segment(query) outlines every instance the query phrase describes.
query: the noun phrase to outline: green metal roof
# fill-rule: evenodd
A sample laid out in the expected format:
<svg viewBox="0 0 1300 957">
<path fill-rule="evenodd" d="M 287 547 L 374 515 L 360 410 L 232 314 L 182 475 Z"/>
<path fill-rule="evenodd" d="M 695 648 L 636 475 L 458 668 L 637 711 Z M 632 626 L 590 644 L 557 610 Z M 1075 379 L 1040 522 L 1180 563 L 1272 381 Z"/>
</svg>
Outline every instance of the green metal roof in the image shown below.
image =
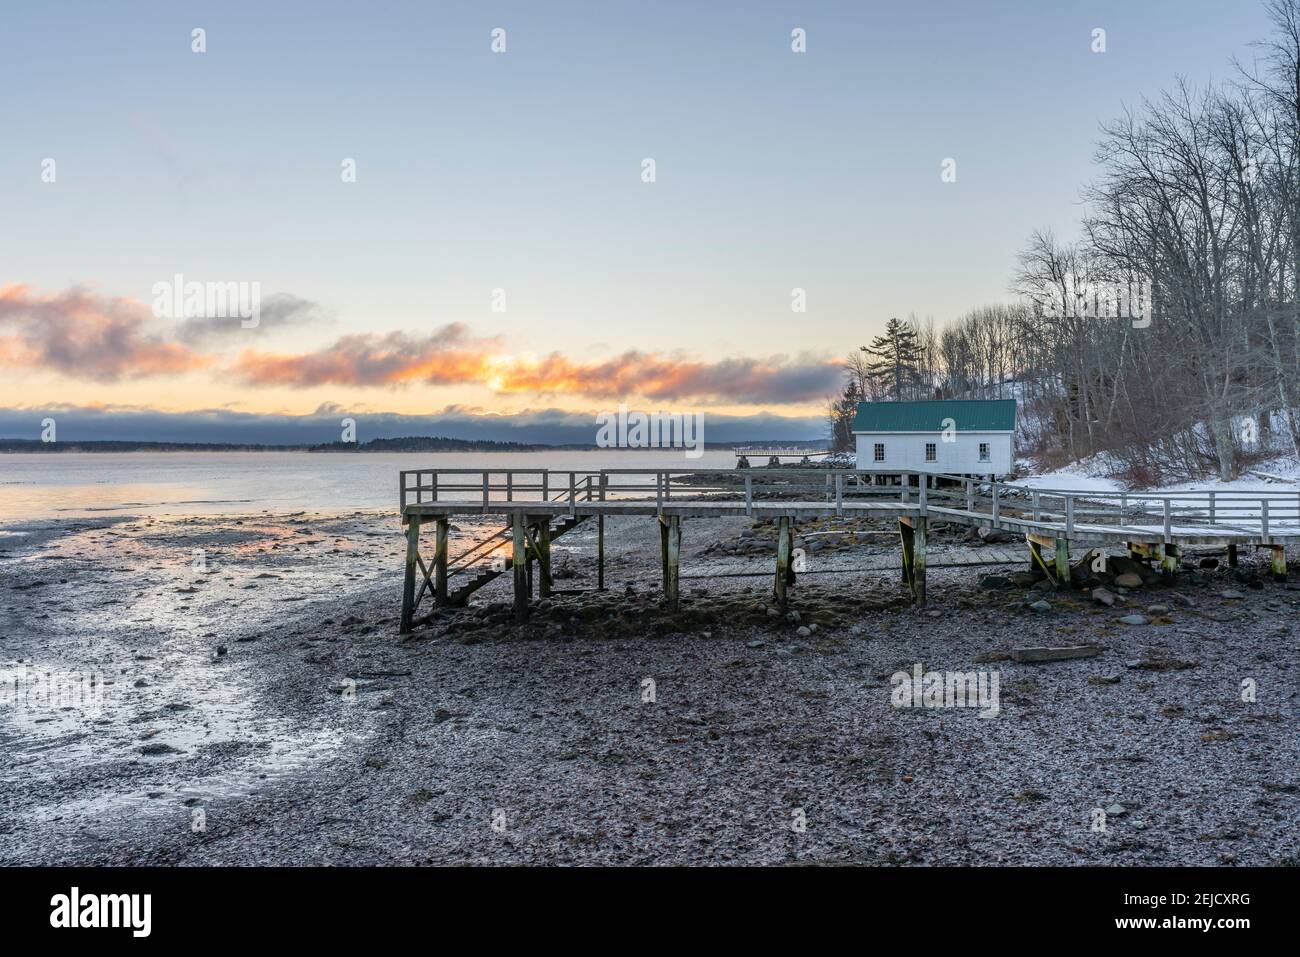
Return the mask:
<svg viewBox="0 0 1300 957">
<path fill-rule="evenodd" d="M 852 432 L 939 432 L 945 428 L 945 420 L 951 419 L 957 432 L 984 431 L 1015 431 L 1016 402 L 1013 398 L 1002 400 L 957 400 L 862 402 L 858 404 Z"/>
</svg>

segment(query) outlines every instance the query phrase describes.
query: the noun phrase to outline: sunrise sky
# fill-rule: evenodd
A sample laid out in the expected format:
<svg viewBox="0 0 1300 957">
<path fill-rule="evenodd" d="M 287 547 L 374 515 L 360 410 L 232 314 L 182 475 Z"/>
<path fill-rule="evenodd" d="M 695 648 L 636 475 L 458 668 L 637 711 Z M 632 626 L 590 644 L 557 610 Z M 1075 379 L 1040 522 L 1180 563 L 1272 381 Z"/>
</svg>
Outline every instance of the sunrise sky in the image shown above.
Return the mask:
<svg viewBox="0 0 1300 957">
<path fill-rule="evenodd" d="M 819 437 L 824 400 L 839 387 L 838 358 L 877 334 L 892 314 L 951 319 L 970 307 L 1005 299 L 1016 252 L 1035 227 L 1073 234 L 1097 125 L 1185 74 L 1194 82 L 1221 79 L 1267 28 L 1258 0 L 1136 0 L 888 3 L 35 3 L 6 3 L 0 51 L 0 436 L 37 438 L 41 417 L 58 412 L 86 437 L 237 439 L 260 421 L 359 419 L 362 438 L 445 422 L 462 435 L 488 414 L 493 437 L 562 419 L 576 423 L 615 406 L 704 411 L 758 437 Z M 152 288 L 178 274 L 197 282 L 260 283 L 261 325 L 155 317 Z M 807 313 L 791 312 L 792 289 L 806 289 Z M 791 52 L 793 28 L 806 30 L 807 53 Z M 941 162 L 956 159 L 957 183 L 941 182 Z M 1105 54 L 1089 49 L 1096 27 L 1108 31 Z M 491 51 L 493 28 L 505 29 L 506 52 Z M 655 183 L 642 182 L 643 159 L 655 160 Z M 194 28 L 205 30 L 206 52 L 192 51 Z M 341 177 L 344 160 L 356 161 L 355 183 Z"/>
</svg>

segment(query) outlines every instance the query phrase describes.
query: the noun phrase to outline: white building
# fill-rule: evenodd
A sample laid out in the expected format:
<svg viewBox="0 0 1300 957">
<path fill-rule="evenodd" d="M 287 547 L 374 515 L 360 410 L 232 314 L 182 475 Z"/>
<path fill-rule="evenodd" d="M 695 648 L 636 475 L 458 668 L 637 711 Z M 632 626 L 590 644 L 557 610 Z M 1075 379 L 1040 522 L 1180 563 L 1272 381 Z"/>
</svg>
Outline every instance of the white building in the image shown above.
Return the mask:
<svg viewBox="0 0 1300 957">
<path fill-rule="evenodd" d="M 949 400 L 894 402 L 865 402 L 859 403 L 852 430 L 856 437 L 857 469 L 885 474 L 920 472 L 1003 477 L 1011 473 L 1014 461 L 1015 399 L 1001 400 Z"/>
</svg>

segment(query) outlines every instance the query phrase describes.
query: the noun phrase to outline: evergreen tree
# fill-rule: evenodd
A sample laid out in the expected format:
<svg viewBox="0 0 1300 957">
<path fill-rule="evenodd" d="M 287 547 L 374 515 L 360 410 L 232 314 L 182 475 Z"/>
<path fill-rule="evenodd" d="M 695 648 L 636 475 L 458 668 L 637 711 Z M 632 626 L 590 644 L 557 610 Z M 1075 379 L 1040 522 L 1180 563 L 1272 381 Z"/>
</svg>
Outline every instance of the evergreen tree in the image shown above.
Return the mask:
<svg viewBox="0 0 1300 957">
<path fill-rule="evenodd" d="M 916 332 L 910 325 L 891 316 L 884 334 L 874 338 L 870 346 L 861 347 L 867 356 L 867 370 L 876 394 L 897 400 L 903 400 L 915 397 L 921 383 L 921 351 Z"/>
</svg>

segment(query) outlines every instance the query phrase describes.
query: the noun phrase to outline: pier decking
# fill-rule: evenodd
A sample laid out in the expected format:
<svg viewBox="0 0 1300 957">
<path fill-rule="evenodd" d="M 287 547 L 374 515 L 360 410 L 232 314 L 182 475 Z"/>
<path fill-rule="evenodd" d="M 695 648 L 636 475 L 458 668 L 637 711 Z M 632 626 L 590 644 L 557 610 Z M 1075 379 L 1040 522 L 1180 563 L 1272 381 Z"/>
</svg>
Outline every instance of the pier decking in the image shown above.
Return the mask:
<svg viewBox="0 0 1300 957">
<path fill-rule="evenodd" d="M 1126 545 L 1128 555 L 1158 563 L 1165 574 L 1175 574 L 1181 545 L 1227 545 L 1231 565 L 1240 546 L 1271 548 L 1273 575 L 1286 577 L 1285 545 L 1300 543 L 1300 491 L 1123 493 L 1028 489 L 1018 485 L 931 473 L 907 473 L 894 485 L 877 485 L 871 473 L 848 469 L 766 469 L 738 470 L 571 470 L 419 469 L 400 472 L 400 512 L 408 537 L 400 630 L 410 633 L 426 594 L 436 607 L 463 604 L 476 589 L 508 571 L 513 575 L 516 617 L 526 619 L 536 567 L 541 597 L 552 593 L 550 541 L 589 519 L 597 522 L 597 588 L 604 588 L 605 518 L 643 515 L 659 524 L 664 601 L 674 606 L 679 598 L 681 522 L 683 518 L 728 516 L 772 521 L 778 528 L 772 589 L 779 605 L 787 601 L 794 521 L 831 518 L 867 518 L 898 522 L 903 577 L 915 602 L 925 602 L 927 533 L 930 521 L 999 529 L 1025 536 L 1028 560 L 1067 588 L 1071 546 Z M 507 525 L 451 562 L 449 558 L 450 518 L 465 515 L 498 515 Z M 421 528 L 430 522 L 435 526 L 434 547 L 429 562 L 421 551 Z"/>
</svg>

